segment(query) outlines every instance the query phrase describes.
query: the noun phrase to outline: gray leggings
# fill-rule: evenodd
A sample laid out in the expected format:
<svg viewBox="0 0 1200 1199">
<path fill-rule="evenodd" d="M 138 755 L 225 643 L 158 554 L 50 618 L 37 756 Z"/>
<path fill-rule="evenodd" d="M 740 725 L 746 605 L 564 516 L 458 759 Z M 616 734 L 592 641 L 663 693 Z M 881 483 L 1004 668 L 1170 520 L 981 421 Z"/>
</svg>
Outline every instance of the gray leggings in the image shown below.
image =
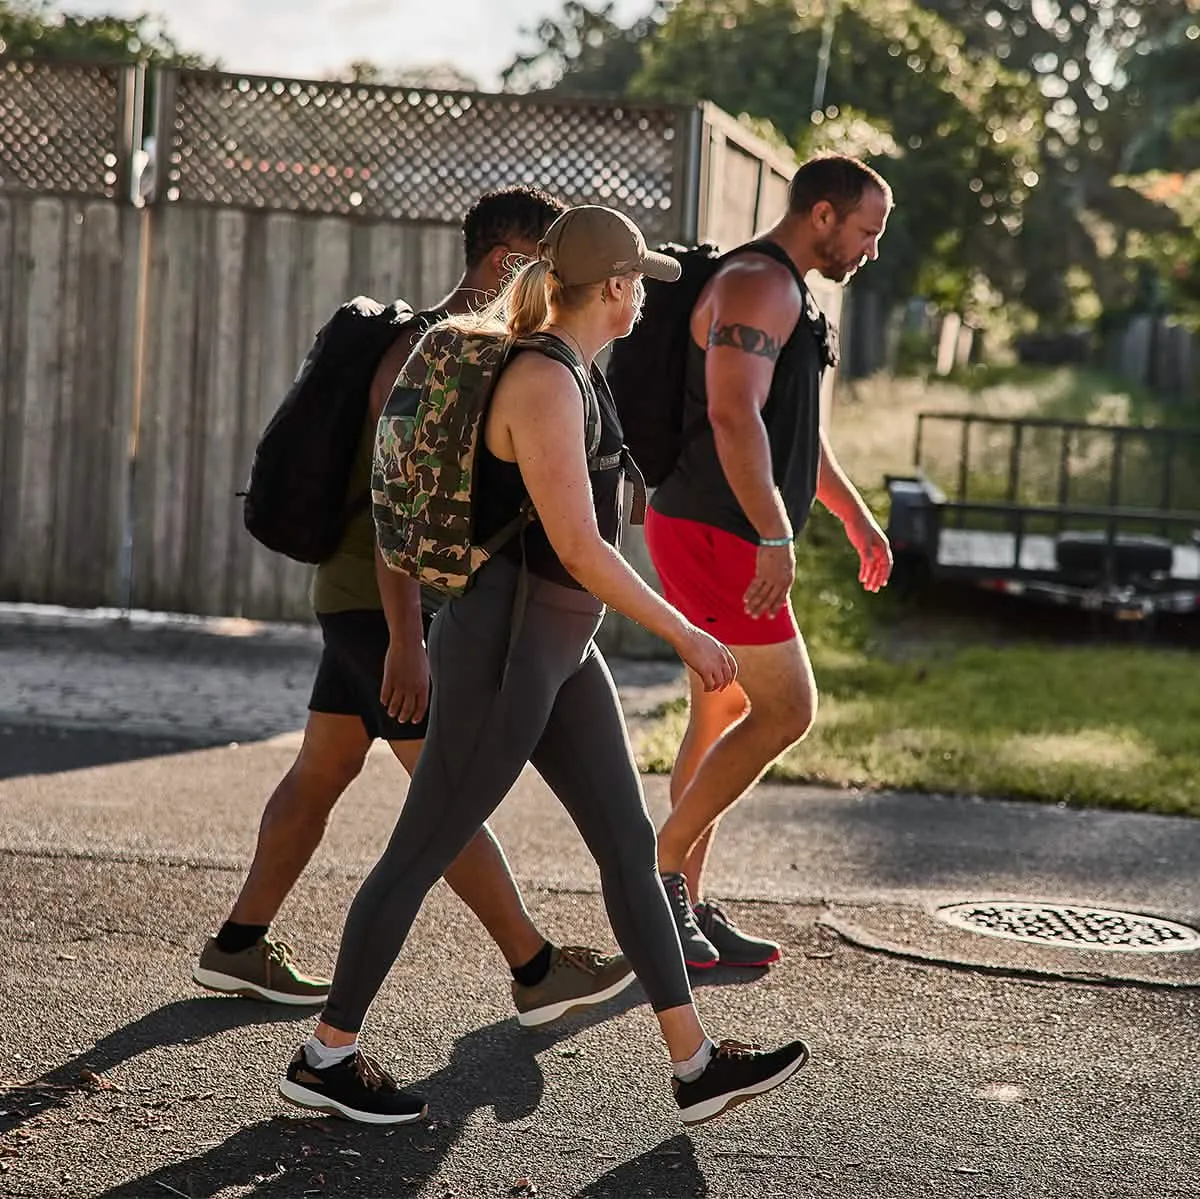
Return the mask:
<svg viewBox="0 0 1200 1199">
<path fill-rule="evenodd" d="M 343 1032 L 358 1032 L 370 1004 L 395 961 L 426 894 L 498 806 L 528 761 L 532 763 L 566 808 L 599 866 L 604 898 L 613 931 L 657 1012 L 692 1002 L 678 935 L 657 871 L 655 839 L 612 678 L 593 640 L 603 609 L 591 595 L 531 577 L 528 606 L 501 688 L 518 572 L 506 559 L 491 560 L 466 595 L 450 601 L 434 621 L 430 637 L 430 661 L 435 683 L 429 734 L 387 850 L 362 885 L 348 913 L 324 1020 Z"/>
</svg>

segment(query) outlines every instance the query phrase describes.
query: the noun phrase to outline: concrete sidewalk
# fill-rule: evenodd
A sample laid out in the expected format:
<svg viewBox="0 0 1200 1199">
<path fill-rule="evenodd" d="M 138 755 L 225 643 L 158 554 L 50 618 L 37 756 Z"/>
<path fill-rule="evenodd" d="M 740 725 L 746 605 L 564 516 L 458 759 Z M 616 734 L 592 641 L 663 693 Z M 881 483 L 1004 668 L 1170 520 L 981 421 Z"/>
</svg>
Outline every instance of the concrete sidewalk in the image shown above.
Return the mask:
<svg viewBox="0 0 1200 1199">
<path fill-rule="evenodd" d="M 259 740 L 301 729 L 320 651 L 320 635 L 315 626 L 277 625 L 234 619 L 207 619 L 134 612 L 127 618 L 112 610 L 88 612 L 0 604 L 0 721 L 42 727 L 88 727 L 183 739 L 199 744 Z M 611 664 L 628 715 L 634 717 L 685 691 L 682 667 L 676 662 L 617 659 Z"/>
<path fill-rule="evenodd" d="M 685 1135 L 674 1120 L 653 1022 L 637 989 L 601 1013 L 530 1036 L 513 1021 L 502 963 L 478 926 L 443 885 L 434 890 L 368 1024 L 369 1047 L 431 1097 L 431 1123 L 393 1135 L 299 1115 L 277 1101 L 273 1080 L 311 1018 L 197 993 L 187 977 L 193 954 L 227 909 L 247 861 L 263 800 L 290 762 L 317 648 L 311 631 L 91 622 L 13 613 L 0 622 L 0 929 L 10 950 L 0 962 L 7 1021 L 0 1028 L 0 1195 L 32 1196 L 484 1197 L 538 1193 L 541 1197 L 848 1196 L 855 1199 L 1193 1197 L 1200 1193 L 1199 953 L 1150 954 L 1017 942 L 951 928 L 937 914 L 953 901 L 991 910 L 1002 899 L 1120 909 L 1200 926 L 1200 821 L 975 800 L 765 785 L 726 819 L 709 887 L 742 922 L 783 942 L 785 960 L 765 975 L 719 970 L 697 980 L 700 1009 L 717 1035 L 808 1038 L 814 1059 L 793 1087 Z M 536 920 L 554 938 L 611 945 L 595 866 L 560 807 L 533 772 L 526 772 L 494 820 Z M 386 754 L 373 754 L 277 926 L 312 968 L 331 965 L 346 905 L 385 842 L 403 793 L 403 776 Z M 644 709 L 679 687 L 677 668 L 632 666 L 623 671 L 629 710 Z M 646 779 L 647 797 L 657 819 L 666 811 L 665 779 Z"/>
</svg>

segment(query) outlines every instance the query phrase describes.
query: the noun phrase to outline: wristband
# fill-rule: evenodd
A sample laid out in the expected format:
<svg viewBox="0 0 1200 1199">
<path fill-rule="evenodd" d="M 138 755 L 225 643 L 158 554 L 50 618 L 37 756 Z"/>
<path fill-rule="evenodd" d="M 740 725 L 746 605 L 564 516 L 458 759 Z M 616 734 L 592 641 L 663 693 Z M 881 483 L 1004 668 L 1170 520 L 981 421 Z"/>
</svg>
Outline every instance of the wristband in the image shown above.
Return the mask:
<svg viewBox="0 0 1200 1199">
<path fill-rule="evenodd" d="M 759 538 L 758 543 L 758 547 L 783 547 L 790 546 L 793 542 L 793 537 L 789 536 L 777 538 Z"/>
</svg>

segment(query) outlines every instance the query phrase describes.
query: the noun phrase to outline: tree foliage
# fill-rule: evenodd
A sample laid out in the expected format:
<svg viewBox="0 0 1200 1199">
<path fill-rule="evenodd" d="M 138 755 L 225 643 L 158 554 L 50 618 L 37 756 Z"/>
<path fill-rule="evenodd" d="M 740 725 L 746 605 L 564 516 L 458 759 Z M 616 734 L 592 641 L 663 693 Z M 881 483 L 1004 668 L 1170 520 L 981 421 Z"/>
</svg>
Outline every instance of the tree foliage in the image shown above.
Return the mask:
<svg viewBox="0 0 1200 1199">
<path fill-rule="evenodd" d="M 1163 273 L 1174 295 L 1185 296 L 1190 285 L 1189 246 L 1199 244 L 1189 171 L 1200 169 L 1200 0 L 813 0 L 682 0 L 656 4 L 644 19 L 625 29 L 613 19 L 614 7 L 567 0 L 560 16 L 529 33 L 536 46 L 510 67 L 509 83 L 690 101 L 704 98 L 779 131 L 800 156 L 827 147 L 872 160 L 892 182 L 899 202 L 879 261 L 859 284 L 880 287 L 896 298 L 914 290 L 948 305 L 967 306 L 974 294 L 1015 300 L 1048 324 L 1069 324 L 1097 306 L 1120 310 L 1144 294 L 1147 263 Z M 825 19 L 831 3 L 836 17 L 822 112 L 810 112 Z"/>
<path fill-rule="evenodd" d="M 134 60 L 191 67 L 212 65 L 198 55 L 183 52 L 159 19 L 146 15 L 126 19 L 113 16 L 86 17 L 60 13 L 46 0 L 0 0 L 0 54 L 21 57 L 33 56 L 68 61 L 124 62 Z"/>
<path fill-rule="evenodd" d="M 859 150 L 864 139 L 892 149 L 873 158 L 894 188 L 898 205 L 881 260 L 862 281 L 898 297 L 917 289 L 946 304 L 967 304 L 979 274 L 1013 287 L 1019 266 L 1012 251 L 1012 235 L 1021 229 L 1031 190 L 1038 183 L 1036 103 L 1028 80 L 1004 67 L 996 58 L 968 47 L 962 34 L 937 15 L 903 0 L 845 0 L 838 13 L 825 91 L 825 108 L 815 124 L 811 104 L 825 9 L 789 0 L 678 0 L 645 53 L 645 65 L 633 84 L 638 93 L 683 99 L 704 96 L 733 112 L 748 112 L 770 119 L 802 154 L 824 148 Z M 848 144 L 843 109 L 855 113 L 858 144 Z"/>
<path fill-rule="evenodd" d="M 1188 60 L 1186 30 L 1195 26 L 1196 0 L 921 0 L 961 30 L 968 43 L 1027 73 L 1036 81 L 1038 107 L 1045 132 L 1040 148 L 1042 184 L 1027 217 L 1017 251 L 1028 267 L 1023 299 L 1045 321 L 1062 324 L 1076 316 L 1067 281 L 1082 270 L 1104 308 L 1122 308 L 1142 285 L 1141 272 L 1130 267 L 1129 235 L 1162 224 L 1162 213 L 1152 213 L 1153 202 L 1113 181 L 1118 171 L 1168 165 L 1162 153 L 1170 145 L 1182 84 L 1200 82 L 1195 56 Z"/>
<path fill-rule="evenodd" d="M 551 90 L 574 95 L 622 95 L 642 66 L 642 46 L 656 32 L 671 5 L 664 0 L 648 0 L 648 13 L 629 26 L 623 26 L 615 19 L 615 4 L 610 1 L 596 7 L 576 0 L 566 0 L 559 18 L 543 18 L 534 29 L 523 31 L 533 48 L 518 55 L 501 76 L 504 88 L 511 91 Z"/>
<path fill-rule="evenodd" d="M 1157 169 L 1190 171 L 1200 169 L 1200 15 L 1180 18 L 1159 36 L 1142 43 L 1124 57 L 1121 64 L 1127 83 L 1122 96 L 1130 119 L 1131 133 L 1125 148 L 1123 166 L 1133 172 Z"/>
<path fill-rule="evenodd" d="M 479 82 L 475 77 L 449 62 L 437 62 L 416 66 L 392 69 L 385 68 L 370 60 L 356 59 L 334 74 L 335 78 L 349 78 L 352 82 L 438 90 L 474 91 L 479 89 Z"/>
</svg>

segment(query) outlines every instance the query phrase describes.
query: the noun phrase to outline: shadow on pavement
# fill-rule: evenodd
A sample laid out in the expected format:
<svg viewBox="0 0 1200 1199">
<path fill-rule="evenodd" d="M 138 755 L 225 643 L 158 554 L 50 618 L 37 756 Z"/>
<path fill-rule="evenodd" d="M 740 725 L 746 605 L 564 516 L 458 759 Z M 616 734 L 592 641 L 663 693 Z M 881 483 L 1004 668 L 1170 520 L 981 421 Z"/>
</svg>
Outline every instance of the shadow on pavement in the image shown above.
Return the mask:
<svg viewBox="0 0 1200 1199">
<path fill-rule="evenodd" d="M 0 1092 L 4 1113 L 0 1118 L 0 1135 L 69 1101 L 70 1094 L 105 1089 L 104 1074 L 150 1049 L 191 1045 L 235 1028 L 248 1025 L 291 1022 L 297 1018 L 297 1010 L 214 997 L 175 1001 L 155 1010 L 99 1040 L 96 1045 L 62 1065 L 29 1082 L 6 1085 Z"/>
<path fill-rule="evenodd" d="M 769 967 L 729 967 L 718 964 L 714 967 L 702 970 L 688 969 L 689 980 L 694 993 L 706 987 L 726 987 L 747 985 L 758 981 L 769 973 Z M 700 1003 L 700 1016 L 704 1016 L 704 1004 Z"/>
<path fill-rule="evenodd" d="M 511 1018 L 460 1037 L 446 1066 L 422 1081 L 402 1080 L 400 1085 L 428 1098 L 430 1119 L 421 1123 L 384 1130 L 302 1111 L 278 1101 L 286 1113 L 245 1127 L 226 1140 L 192 1157 L 108 1189 L 97 1199 L 140 1199 L 151 1194 L 179 1194 L 191 1199 L 209 1199 L 231 1187 L 256 1196 L 296 1196 L 309 1189 L 350 1199 L 378 1199 L 383 1195 L 416 1194 L 436 1175 L 476 1111 L 492 1107 L 496 1120 L 503 1125 L 529 1118 L 539 1109 L 546 1083 L 536 1056 L 591 1024 L 605 1021 L 644 1002 L 640 988 L 634 986 L 606 1004 L 555 1024 L 551 1029 L 523 1029 Z M 480 1193 L 505 1194 L 515 1178 L 495 1178 Z M 264 1072 L 282 1072 L 285 1061 L 263 1062 Z"/>
<path fill-rule="evenodd" d="M 708 1187 L 696 1157 L 691 1139 L 684 1133 L 666 1140 L 657 1147 L 613 1169 L 576 1194 L 575 1199 L 627 1199 L 635 1195 L 653 1195 L 657 1199 L 692 1199 L 709 1195 Z"/>
<path fill-rule="evenodd" d="M 106 729 L 24 724 L 0 724 L 0 780 L 32 775 L 53 774 L 187 752 L 229 744 L 233 738 L 227 735 L 172 737 L 168 735 L 123 733 Z"/>
<path fill-rule="evenodd" d="M 1089 809 L 1057 809 L 1042 804 L 1002 803 L 965 798 L 907 795 L 899 802 L 888 794 L 867 794 L 838 813 L 845 839 L 870 872 L 876 887 L 911 889 L 979 889 L 979 880 L 1009 873 L 1018 862 L 1021 875 L 1037 880 L 1043 877 L 1090 886 L 1100 876 L 1107 885 L 1136 884 L 1147 877 L 1191 879 L 1200 847 L 1200 821 L 1180 816 L 1147 818 L 1145 814 Z M 805 816 L 793 810 L 785 817 L 800 827 Z"/>
</svg>

